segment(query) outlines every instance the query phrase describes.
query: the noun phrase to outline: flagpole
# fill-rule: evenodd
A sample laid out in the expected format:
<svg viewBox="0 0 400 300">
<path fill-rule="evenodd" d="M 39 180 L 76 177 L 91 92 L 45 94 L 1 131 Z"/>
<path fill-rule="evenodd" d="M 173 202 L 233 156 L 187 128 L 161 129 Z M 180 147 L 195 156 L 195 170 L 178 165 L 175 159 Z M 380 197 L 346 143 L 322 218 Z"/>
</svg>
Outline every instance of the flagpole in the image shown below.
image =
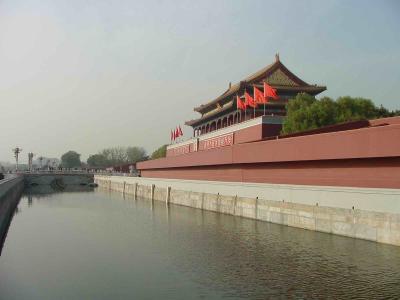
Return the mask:
<svg viewBox="0 0 400 300">
<path fill-rule="evenodd" d="M 239 110 L 238 105 L 238 94 L 235 96 L 237 96 L 236 99 L 237 113 L 236 112 L 237 116 L 236 119 L 236 123 L 240 123 L 238 121 L 239 113 L 238 115 Z"/>
<path fill-rule="evenodd" d="M 254 103 L 253 112 L 253 117 L 255 120 L 255 109 L 257 105 L 255 94 L 254 88 L 254 84 L 253 87 L 253 98 L 254 102 L 253 105 Z"/>
<path fill-rule="evenodd" d="M 255 120 L 255 109 L 257 105 L 255 101 L 254 102 L 253 113 L 253 117 Z M 254 97 L 254 96 L 253 95 L 253 97 Z"/>
<path fill-rule="evenodd" d="M 265 96 L 265 86 L 263 86 L 263 90 L 264 100 L 264 106 L 263 110 L 264 110 L 263 114 L 265 117 L 265 104 L 267 100 L 267 98 Z"/>
<path fill-rule="evenodd" d="M 244 121 L 248 120 L 247 119 L 247 104 L 245 107 L 245 120 Z M 246 86 L 245 88 L 245 94 L 246 92 Z M 245 104 L 246 102 L 246 96 L 245 98 Z"/>
</svg>

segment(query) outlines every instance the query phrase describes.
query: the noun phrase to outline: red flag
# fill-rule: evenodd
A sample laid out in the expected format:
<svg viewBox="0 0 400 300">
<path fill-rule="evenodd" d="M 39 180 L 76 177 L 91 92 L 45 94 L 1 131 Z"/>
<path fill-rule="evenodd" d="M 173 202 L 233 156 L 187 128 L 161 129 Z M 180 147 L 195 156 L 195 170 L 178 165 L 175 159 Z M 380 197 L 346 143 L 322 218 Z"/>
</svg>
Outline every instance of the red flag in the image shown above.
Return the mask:
<svg viewBox="0 0 400 300">
<path fill-rule="evenodd" d="M 239 96 L 237 96 L 237 108 L 241 110 L 246 110 L 246 106 L 247 106 L 246 104 L 242 102 Z"/>
<path fill-rule="evenodd" d="M 271 86 L 264 82 L 264 97 L 267 98 L 269 97 L 274 99 L 278 99 L 278 97 L 276 93 L 276 89 L 272 88 Z"/>
<path fill-rule="evenodd" d="M 254 86 L 254 99 L 256 103 L 264 103 L 268 102 L 266 97 L 264 97 L 264 95 L 258 88 Z"/>
<path fill-rule="evenodd" d="M 256 106 L 256 104 L 253 98 L 246 92 L 245 93 L 245 105 L 248 106 L 255 108 Z"/>
<path fill-rule="evenodd" d="M 179 131 L 179 136 L 183 136 L 183 133 L 181 128 L 179 124 L 179 129 L 178 127 Z"/>
<path fill-rule="evenodd" d="M 179 131 L 177 127 L 176 126 L 175 133 L 175 138 L 176 140 L 179 136 Z"/>
</svg>

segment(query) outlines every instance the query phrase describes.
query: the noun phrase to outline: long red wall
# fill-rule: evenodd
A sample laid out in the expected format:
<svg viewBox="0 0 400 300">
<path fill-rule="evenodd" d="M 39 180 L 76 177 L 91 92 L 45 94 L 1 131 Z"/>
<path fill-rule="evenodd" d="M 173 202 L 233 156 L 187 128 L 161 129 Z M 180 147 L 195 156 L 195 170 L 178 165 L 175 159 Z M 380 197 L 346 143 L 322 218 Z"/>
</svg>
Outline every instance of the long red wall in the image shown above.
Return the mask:
<svg viewBox="0 0 400 300">
<path fill-rule="evenodd" d="M 151 177 L 249 182 L 318 185 L 361 187 L 400 188 L 400 118 L 393 118 L 385 123 L 379 122 L 371 123 L 376 126 L 352 130 L 319 134 L 256 142 L 239 144 L 227 147 L 139 163 L 138 167 L 143 177 Z"/>
<path fill-rule="evenodd" d="M 384 158 L 382 159 L 358 159 L 335 161 L 315 161 L 295 162 L 277 163 L 245 164 L 214 166 L 208 166 L 142 170 L 142 177 L 185 179 L 221 181 L 285 184 L 310 185 L 337 186 L 360 187 L 385 188 L 400 188 L 400 158 Z"/>
</svg>

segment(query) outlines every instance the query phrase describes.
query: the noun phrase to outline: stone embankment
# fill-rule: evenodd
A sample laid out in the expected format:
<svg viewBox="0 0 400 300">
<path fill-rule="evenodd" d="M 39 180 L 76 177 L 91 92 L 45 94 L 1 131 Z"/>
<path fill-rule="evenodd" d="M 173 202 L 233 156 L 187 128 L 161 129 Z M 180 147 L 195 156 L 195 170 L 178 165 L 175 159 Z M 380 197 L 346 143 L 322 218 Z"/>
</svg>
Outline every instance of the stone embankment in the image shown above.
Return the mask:
<svg viewBox="0 0 400 300">
<path fill-rule="evenodd" d="M 21 194 L 24 187 L 24 179 L 22 175 L 18 176 L 14 176 L 1 180 L 0 181 L 0 256 L 6 234 L 13 215 Z"/>
<path fill-rule="evenodd" d="M 308 186 L 272 184 L 255 184 L 231 182 L 222 182 L 166 179 L 95 175 L 94 181 L 102 188 L 138 197 L 197 208 L 231 215 L 249 218 L 305 229 L 357 238 L 400 246 L 400 190 L 394 189 L 380 189 Z"/>
</svg>

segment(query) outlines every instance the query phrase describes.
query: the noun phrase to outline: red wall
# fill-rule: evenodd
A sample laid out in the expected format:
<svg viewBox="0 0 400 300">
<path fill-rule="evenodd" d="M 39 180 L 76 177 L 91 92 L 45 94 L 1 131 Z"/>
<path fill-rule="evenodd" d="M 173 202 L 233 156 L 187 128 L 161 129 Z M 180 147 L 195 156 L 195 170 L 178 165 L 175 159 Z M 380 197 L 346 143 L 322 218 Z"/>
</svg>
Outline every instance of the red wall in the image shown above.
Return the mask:
<svg viewBox="0 0 400 300">
<path fill-rule="evenodd" d="M 234 144 L 247 143 L 247 142 L 260 141 L 262 138 L 262 125 L 260 124 L 261 125 L 257 125 L 236 131 L 234 135 Z"/>
<path fill-rule="evenodd" d="M 334 132 L 272 140 L 245 143 L 211 150 L 191 153 L 185 155 L 138 163 L 138 167 L 144 177 L 151 177 L 251 182 L 320 185 L 334 185 L 360 187 L 400 188 L 400 118 L 389 118 L 379 122 L 374 120 L 373 127 L 369 127 L 345 131 Z M 258 133 L 248 131 L 248 136 Z"/>
<path fill-rule="evenodd" d="M 251 164 L 225 165 L 216 167 L 214 166 L 209 166 L 178 168 L 146 170 L 142 170 L 142 177 L 186 179 L 198 180 L 229 181 L 263 183 L 289 184 L 308 185 L 338 186 L 359 187 L 390 188 L 400 188 L 400 158 L 385 158 L 381 159 L 358 159 L 335 161 L 319 161 L 297 162 L 275 163 Z"/>
</svg>

